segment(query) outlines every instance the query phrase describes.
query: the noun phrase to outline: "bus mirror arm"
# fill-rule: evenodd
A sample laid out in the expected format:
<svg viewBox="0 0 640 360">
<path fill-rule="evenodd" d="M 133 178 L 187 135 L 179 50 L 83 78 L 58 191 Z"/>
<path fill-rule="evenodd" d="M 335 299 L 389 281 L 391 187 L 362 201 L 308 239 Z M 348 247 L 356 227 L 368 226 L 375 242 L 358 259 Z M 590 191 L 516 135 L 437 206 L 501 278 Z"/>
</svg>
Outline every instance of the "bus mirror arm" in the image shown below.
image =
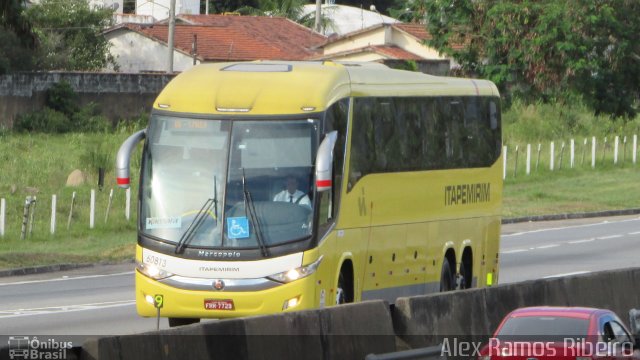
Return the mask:
<svg viewBox="0 0 640 360">
<path fill-rule="evenodd" d="M 120 188 L 127 189 L 130 187 L 130 161 L 131 155 L 136 145 L 146 137 L 146 128 L 133 134 L 125 140 L 119 149 L 116 158 L 116 177 L 117 183 Z"/>
<path fill-rule="evenodd" d="M 331 189 L 332 185 L 333 150 L 336 142 L 338 134 L 337 131 L 332 131 L 327 134 L 319 146 L 315 164 L 316 168 L 315 172 L 316 182 L 316 188 L 318 192 L 322 192 Z"/>
</svg>

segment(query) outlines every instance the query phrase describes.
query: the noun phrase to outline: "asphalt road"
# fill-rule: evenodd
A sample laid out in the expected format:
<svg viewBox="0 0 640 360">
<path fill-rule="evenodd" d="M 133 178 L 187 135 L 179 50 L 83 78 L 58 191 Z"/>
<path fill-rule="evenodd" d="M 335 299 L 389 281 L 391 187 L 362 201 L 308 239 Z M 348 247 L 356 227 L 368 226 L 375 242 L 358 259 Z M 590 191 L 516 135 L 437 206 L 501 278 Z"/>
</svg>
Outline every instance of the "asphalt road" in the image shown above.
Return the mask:
<svg viewBox="0 0 640 360">
<path fill-rule="evenodd" d="M 44 274 L 0 278 L 0 336 L 32 335 L 81 335 L 73 343 L 80 342 L 88 336 L 138 333 L 155 330 L 157 320 L 138 317 L 135 310 L 133 263 L 101 266 Z M 500 283 L 505 283 L 545 277 L 564 276 L 601 270 L 640 266 L 640 217 L 636 216 L 623 217 L 512 224 L 503 226 Z M 160 328 L 168 328 L 167 319 L 161 319 Z"/>
</svg>

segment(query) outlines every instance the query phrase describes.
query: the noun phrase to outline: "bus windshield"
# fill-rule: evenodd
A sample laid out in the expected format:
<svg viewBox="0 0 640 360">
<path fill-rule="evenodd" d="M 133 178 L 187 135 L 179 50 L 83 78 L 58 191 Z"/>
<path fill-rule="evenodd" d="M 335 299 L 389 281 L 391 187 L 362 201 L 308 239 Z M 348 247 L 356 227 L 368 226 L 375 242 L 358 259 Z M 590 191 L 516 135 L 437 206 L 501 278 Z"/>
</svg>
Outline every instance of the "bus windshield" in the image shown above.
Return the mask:
<svg viewBox="0 0 640 360">
<path fill-rule="evenodd" d="M 318 123 L 315 119 L 240 121 L 194 119 L 153 114 L 149 127 L 146 148 L 143 158 L 140 228 L 145 235 L 175 244 L 179 247 L 251 249 L 276 245 L 307 238 L 311 235 L 313 200 L 313 161 L 317 147 Z"/>
</svg>

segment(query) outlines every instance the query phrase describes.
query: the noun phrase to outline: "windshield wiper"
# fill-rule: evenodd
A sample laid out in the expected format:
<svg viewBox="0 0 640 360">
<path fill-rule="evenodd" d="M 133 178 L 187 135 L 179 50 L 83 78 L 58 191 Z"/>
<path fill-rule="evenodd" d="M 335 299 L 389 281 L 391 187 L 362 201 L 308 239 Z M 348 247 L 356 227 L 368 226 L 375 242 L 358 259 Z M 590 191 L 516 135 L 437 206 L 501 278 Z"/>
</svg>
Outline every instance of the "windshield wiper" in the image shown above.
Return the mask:
<svg viewBox="0 0 640 360">
<path fill-rule="evenodd" d="M 207 199 L 203 206 L 196 215 L 196 216 L 189 226 L 187 230 L 181 237 L 181 238 L 176 246 L 175 253 L 177 254 L 182 252 L 186 246 L 191 241 L 195 234 L 197 229 L 201 226 L 205 219 L 207 214 L 211 208 L 212 204 L 214 207 L 214 216 L 217 223 L 218 217 L 218 210 L 217 187 L 217 178 L 218 177 L 214 176 L 214 198 Z"/>
<path fill-rule="evenodd" d="M 175 249 L 175 253 L 178 254 L 184 251 L 184 249 L 193 238 L 195 235 L 198 228 L 203 224 L 208 212 L 215 203 L 216 207 L 216 214 L 217 212 L 217 195 L 216 197 L 207 199 L 206 201 L 193 220 L 186 231 L 181 237 Z"/>
<path fill-rule="evenodd" d="M 261 251 L 263 257 L 268 257 L 269 255 L 268 249 L 264 242 L 260 225 L 251 195 L 246 186 L 246 180 L 244 168 L 242 168 L 242 182 L 243 192 L 245 203 L 245 215 L 248 215 L 249 219 L 251 223 L 255 229 L 256 239 Z"/>
<path fill-rule="evenodd" d="M 214 196 L 213 200 L 214 206 L 214 211 L 216 222 L 218 219 L 218 208 L 217 189 L 217 178 L 218 177 L 214 176 Z"/>
</svg>

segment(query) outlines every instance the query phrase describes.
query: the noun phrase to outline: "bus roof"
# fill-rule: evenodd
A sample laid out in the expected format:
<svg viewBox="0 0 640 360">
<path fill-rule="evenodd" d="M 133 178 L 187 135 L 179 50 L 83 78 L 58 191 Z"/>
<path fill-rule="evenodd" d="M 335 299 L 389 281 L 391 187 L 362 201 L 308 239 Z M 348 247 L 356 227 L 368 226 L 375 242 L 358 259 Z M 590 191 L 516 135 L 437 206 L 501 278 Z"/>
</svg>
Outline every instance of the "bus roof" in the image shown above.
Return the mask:
<svg viewBox="0 0 640 360">
<path fill-rule="evenodd" d="M 257 62 L 242 62 L 201 64 L 176 76 L 162 91 L 154 104 L 155 109 L 196 114 L 263 115 L 286 114 L 301 114 L 309 112 L 322 111 L 339 99 L 351 96 L 419 96 L 444 95 L 475 96 L 473 95 L 498 96 L 498 91 L 490 81 L 433 76 L 422 73 L 392 69 L 379 63 L 333 62 L 293 62 L 259 61 Z"/>
</svg>

